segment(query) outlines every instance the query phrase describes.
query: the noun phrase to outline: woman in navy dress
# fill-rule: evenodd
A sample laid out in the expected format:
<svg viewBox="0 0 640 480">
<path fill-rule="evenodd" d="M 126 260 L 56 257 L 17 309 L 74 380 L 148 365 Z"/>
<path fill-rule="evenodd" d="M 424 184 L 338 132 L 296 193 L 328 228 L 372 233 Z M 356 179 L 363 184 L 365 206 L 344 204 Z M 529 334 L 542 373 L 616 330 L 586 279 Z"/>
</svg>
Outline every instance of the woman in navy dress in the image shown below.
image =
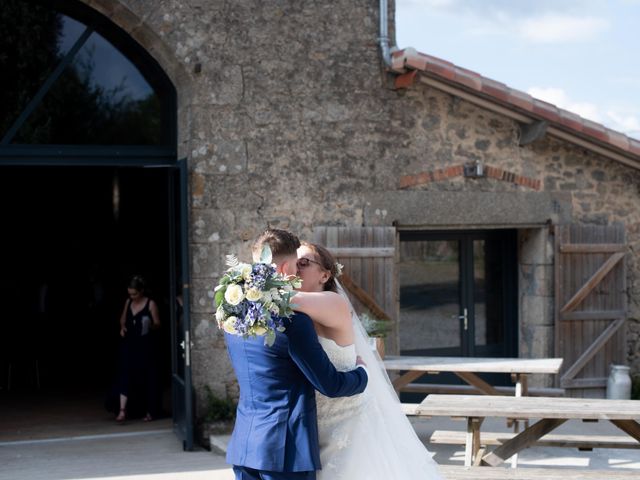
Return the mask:
<svg viewBox="0 0 640 480">
<path fill-rule="evenodd" d="M 158 374 L 158 366 L 155 356 L 154 339 L 151 331 L 160 328 L 158 308 L 155 302 L 145 295 L 146 282 L 142 276 L 133 276 L 128 285 L 128 298 L 125 303 L 120 319 L 120 334 L 122 338 L 121 345 L 118 387 L 119 391 L 120 409 L 115 421 L 123 422 L 127 415 L 127 403 L 134 386 L 140 386 L 143 390 L 142 401 L 146 414 L 143 420 L 150 421 L 157 417 L 159 411 Z"/>
</svg>

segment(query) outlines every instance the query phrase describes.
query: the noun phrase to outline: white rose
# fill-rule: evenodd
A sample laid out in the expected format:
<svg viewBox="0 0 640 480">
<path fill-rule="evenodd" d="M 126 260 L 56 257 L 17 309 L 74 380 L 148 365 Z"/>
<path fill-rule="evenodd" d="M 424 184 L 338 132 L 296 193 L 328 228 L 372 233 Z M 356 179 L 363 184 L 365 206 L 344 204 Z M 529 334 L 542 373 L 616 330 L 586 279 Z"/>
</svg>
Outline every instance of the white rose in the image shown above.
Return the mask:
<svg viewBox="0 0 640 480">
<path fill-rule="evenodd" d="M 265 335 L 267 333 L 267 329 L 262 326 L 255 326 L 253 330 L 254 333 L 259 336 Z"/>
<path fill-rule="evenodd" d="M 254 302 L 260 300 L 261 296 L 261 291 L 255 288 L 250 288 L 246 293 L 246 298 L 250 301 Z"/>
<path fill-rule="evenodd" d="M 224 310 L 221 305 L 220 307 L 217 308 L 215 315 L 215 317 L 218 322 L 219 323 L 225 320 L 224 319 L 225 314 Z"/>
<path fill-rule="evenodd" d="M 241 267 L 241 274 L 245 281 L 249 281 L 251 279 L 252 267 L 250 264 L 242 264 Z"/>
<path fill-rule="evenodd" d="M 238 305 L 244 298 L 244 294 L 242 289 L 243 288 L 236 284 L 233 284 L 228 286 L 225 292 L 224 296 L 226 301 L 231 305 Z"/>
<path fill-rule="evenodd" d="M 234 325 L 237 319 L 235 316 L 231 316 L 224 322 L 223 327 L 223 328 L 227 333 L 232 334 L 237 334 L 237 332 Z"/>
<path fill-rule="evenodd" d="M 270 291 L 271 298 L 276 301 L 281 299 L 281 297 L 277 289 L 276 288 L 272 288 Z"/>
</svg>

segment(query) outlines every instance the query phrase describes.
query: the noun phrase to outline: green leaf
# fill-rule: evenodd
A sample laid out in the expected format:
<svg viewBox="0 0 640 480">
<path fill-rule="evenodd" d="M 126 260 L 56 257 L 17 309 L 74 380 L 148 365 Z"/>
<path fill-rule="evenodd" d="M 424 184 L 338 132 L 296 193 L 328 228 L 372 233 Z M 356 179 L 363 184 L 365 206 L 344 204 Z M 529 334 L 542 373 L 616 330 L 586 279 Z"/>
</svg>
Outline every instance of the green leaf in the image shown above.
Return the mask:
<svg viewBox="0 0 640 480">
<path fill-rule="evenodd" d="M 269 246 L 270 245 L 264 244 L 261 251 L 260 260 L 261 263 L 271 264 L 272 262 L 272 252 Z"/>
<path fill-rule="evenodd" d="M 269 330 L 265 336 L 265 340 L 264 344 L 267 346 L 271 347 L 274 343 L 276 338 L 276 334 L 273 330 Z"/>
<path fill-rule="evenodd" d="M 224 299 L 224 295 L 226 290 L 226 288 L 220 288 L 215 294 L 215 302 L 216 308 L 220 306 L 222 303 Z"/>
</svg>

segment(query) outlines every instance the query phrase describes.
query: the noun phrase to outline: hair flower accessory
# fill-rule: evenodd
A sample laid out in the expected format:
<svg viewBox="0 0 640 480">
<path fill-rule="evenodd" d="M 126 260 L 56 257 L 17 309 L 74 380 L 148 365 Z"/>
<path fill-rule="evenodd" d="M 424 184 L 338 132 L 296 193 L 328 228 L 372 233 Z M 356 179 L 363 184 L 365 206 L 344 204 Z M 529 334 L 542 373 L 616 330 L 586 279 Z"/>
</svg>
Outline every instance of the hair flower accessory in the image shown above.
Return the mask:
<svg viewBox="0 0 640 480">
<path fill-rule="evenodd" d="M 344 266 L 341 263 L 337 262 L 334 264 L 335 272 L 334 277 L 336 277 L 336 278 L 342 275 Z"/>
</svg>

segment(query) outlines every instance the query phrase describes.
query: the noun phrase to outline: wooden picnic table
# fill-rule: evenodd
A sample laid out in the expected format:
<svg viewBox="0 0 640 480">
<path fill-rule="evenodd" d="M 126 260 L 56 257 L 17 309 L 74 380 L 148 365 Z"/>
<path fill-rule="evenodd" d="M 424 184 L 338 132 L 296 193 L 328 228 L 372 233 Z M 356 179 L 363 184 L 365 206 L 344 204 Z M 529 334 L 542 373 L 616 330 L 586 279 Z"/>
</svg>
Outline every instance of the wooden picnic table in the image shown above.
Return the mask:
<svg viewBox="0 0 640 480">
<path fill-rule="evenodd" d="M 467 417 L 467 430 L 465 448 L 465 466 L 485 464 L 497 466 L 522 450 L 539 441 L 542 437 L 570 419 L 577 419 L 587 421 L 608 420 L 637 442 L 640 449 L 640 401 L 572 398 L 540 397 L 445 395 L 434 394 L 429 396 L 416 407 L 414 413 L 419 416 L 436 416 Z M 480 427 L 486 417 L 518 418 L 527 420 L 540 419 L 490 452 L 486 454 L 480 449 L 481 441 Z M 584 423 L 584 428 L 588 430 L 590 423 Z"/>
<path fill-rule="evenodd" d="M 538 359 L 516 358 L 455 357 L 391 356 L 387 356 L 384 361 L 385 368 L 389 371 L 407 371 L 393 381 L 393 385 L 398 393 L 407 387 L 412 385 L 414 392 L 417 388 L 412 382 L 424 375 L 429 373 L 452 372 L 468 384 L 486 394 L 491 395 L 503 395 L 496 388 L 480 378 L 476 373 L 507 373 L 511 375 L 515 385 L 515 396 L 528 395 L 528 375 L 533 373 L 556 374 L 560 371 L 563 358 L 546 358 Z M 425 387 L 426 392 L 429 387 Z"/>
</svg>

